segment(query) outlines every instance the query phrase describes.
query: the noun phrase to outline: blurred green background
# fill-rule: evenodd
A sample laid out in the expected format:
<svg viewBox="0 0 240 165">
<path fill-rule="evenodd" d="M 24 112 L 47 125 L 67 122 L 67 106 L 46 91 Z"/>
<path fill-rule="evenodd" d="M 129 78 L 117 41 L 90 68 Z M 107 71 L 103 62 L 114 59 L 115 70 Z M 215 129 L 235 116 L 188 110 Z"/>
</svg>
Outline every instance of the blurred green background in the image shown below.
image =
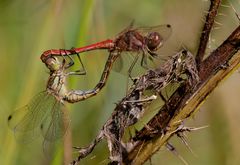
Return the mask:
<svg viewBox="0 0 240 165">
<path fill-rule="evenodd" d="M 64 160 L 67 162 L 77 155 L 77 151 L 72 155 L 71 146 L 84 146 L 91 142 L 101 127 L 110 115 L 118 101 L 125 95 L 126 83 L 126 76 L 113 71 L 105 88 L 95 97 L 76 104 L 66 105 L 66 109 L 70 112 L 71 120 L 71 126 L 65 137 L 65 144 L 59 146 L 53 159 L 47 159 L 42 152 L 42 139 L 40 138 L 29 144 L 20 144 L 15 141 L 13 132 L 8 128 L 7 117 L 13 110 L 26 104 L 37 93 L 44 90 L 48 76 L 48 71 L 39 58 L 43 51 L 54 48 L 63 48 L 67 49 L 82 46 L 114 36 L 123 29 L 133 20 L 139 25 L 150 26 L 169 23 L 173 28 L 173 32 L 162 54 L 171 55 L 183 46 L 195 53 L 207 9 L 210 3 L 206 0 L 174 0 L 170 1 L 164 0 L 123 0 L 119 1 L 107 0 L 34 0 L 0 0 L 0 119 L 0 164 L 4 165 L 53 164 L 63 164 Z M 238 83 L 240 79 L 240 75 L 237 71 L 223 83 L 214 92 L 194 118 L 187 122 L 187 126 L 198 126 L 209 125 L 209 127 L 199 131 L 188 134 L 189 144 L 197 156 L 195 156 L 176 138 L 171 139 L 171 143 L 175 146 L 183 158 L 190 164 L 199 165 L 203 164 L 230 165 L 240 164 L 240 142 L 240 129 L 238 125 L 240 120 L 240 107 L 238 103 L 240 96 L 240 87 Z M 68 84 L 71 88 L 84 90 L 93 88 L 99 79 L 107 57 L 107 51 L 100 53 L 86 53 L 83 57 L 83 61 L 86 67 L 87 75 L 79 77 L 71 77 Z M 212 33 L 207 52 L 214 50 L 239 24 L 228 1 L 222 1 L 226 6 L 221 6 L 215 29 Z M 82 164 L 106 164 L 108 153 L 105 141 L 98 145 L 92 154 L 82 161 Z M 152 159 L 152 164 L 183 164 L 178 158 L 165 149 L 161 149 Z M 233 6 L 240 14 L 240 0 L 230 0 Z"/>
</svg>

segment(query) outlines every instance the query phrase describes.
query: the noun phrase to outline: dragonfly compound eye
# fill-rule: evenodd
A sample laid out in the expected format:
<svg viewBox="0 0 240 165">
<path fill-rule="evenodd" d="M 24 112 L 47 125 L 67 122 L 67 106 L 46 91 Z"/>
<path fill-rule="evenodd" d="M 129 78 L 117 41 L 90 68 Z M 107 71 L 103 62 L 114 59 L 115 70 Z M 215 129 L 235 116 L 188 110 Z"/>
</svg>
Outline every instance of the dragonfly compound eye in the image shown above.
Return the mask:
<svg viewBox="0 0 240 165">
<path fill-rule="evenodd" d="M 62 66 L 61 65 L 58 59 L 54 57 L 52 57 L 48 58 L 45 62 L 46 66 L 52 71 L 53 71 L 60 70 L 58 69 Z"/>
<path fill-rule="evenodd" d="M 158 32 L 151 32 L 147 37 L 147 46 L 150 51 L 155 51 L 160 47 L 162 46 L 163 42 L 162 42 L 163 40 L 161 36 Z"/>
</svg>

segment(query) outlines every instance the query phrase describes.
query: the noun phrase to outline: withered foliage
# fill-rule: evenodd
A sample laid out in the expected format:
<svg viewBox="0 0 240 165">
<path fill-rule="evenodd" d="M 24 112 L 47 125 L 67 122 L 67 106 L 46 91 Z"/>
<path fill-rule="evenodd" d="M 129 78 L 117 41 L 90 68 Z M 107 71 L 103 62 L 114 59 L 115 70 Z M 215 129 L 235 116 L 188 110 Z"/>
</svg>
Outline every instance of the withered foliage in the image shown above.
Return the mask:
<svg viewBox="0 0 240 165">
<path fill-rule="evenodd" d="M 193 56 L 188 50 L 182 50 L 168 59 L 165 63 L 155 70 L 149 70 L 143 75 L 134 80 L 134 83 L 127 96 L 122 99 L 117 105 L 110 117 L 106 122 L 93 142 L 85 148 L 77 148 L 79 155 L 71 164 L 76 164 L 83 158 L 90 154 L 94 148 L 102 139 L 106 139 L 107 141 L 110 154 L 109 159 L 110 160 L 109 164 L 134 164 L 134 160 L 138 155 L 144 145 L 148 142 L 163 137 L 168 130 L 168 127 L 171 120 L 175 116 L 181 113 L 181 108 L 187 104 L 191 98 L 201 92 L 200 90 L 215 76 L 216 76 L 219 70 L 229 69 L 229 71 L 222 75 L 225 76 L 240 62 L 240 58 L 236 57 L 233 61 L 232 66 L 229 62 L 239 50 L 240 46 L 240 27 L 239 25 L 224 42 L 205 59 L 204 58 L 206 47 L 218 9 L 221 3 L 221 0 L 211 0 L 211 2 L 205 24 L 203 29 L 197 54 L 195 58 Z M 141 130 L 136 132 L 134 137 L 130 137 L 127 141 L 122 138 L 126 129 L 126 128 L 137 123 L 144 113 L 147 107 L 159 97 L 165 102 L 165 105 L 160 108 L 158 112 Z M 212 91 L 224 77 L 213 79 L 217 82 L 211 84 L 207 90 L 200 96 L 192 110 L 185 114 L 183 120 L 190 116 L 195 110 Z M 189 132 L 198 128 L 185 128 L 180 120 L 177 127 L 172 131 L 172 135 L 176 135 L 182 140 L 184 144 L 188 146 L 184 134 L 185 131 Z M 168 99 L 164 98 L 161 92 L 169 85 L 173 83 L 178 83 L 179 87 L 174 92 Z M 167 148 L 176 154 L 176 150 L 168 141 L 169 137 L 165 142 Z M 141 164 L 145 161 L 150 158 L 153 153 L 150 153 L 137 164 Z M 195 63 L 195 59 L 197 60 L 197 64 Z"/>
<path fill-rule="evenodd" d="M 141 117 L 145 111 L 145 107 L 158 97 L 161 96 L 161 92 L 165 87 L 171 83 L 181 83 L 185 82 L 189 83 L 193 88 L 199 81 L 198 72 L 197 72 L 195 60 L 193 56 L 190 52 L 186 50 L 182 50 L 168 60 L 161 66 L 154 70 L 150 70 L 146 73 L 137 79 L 135 79 L 134 83 L 128 95 L 119 102 L 111 116 L 104 125 L 100 132 L 94 141 L 88 146 L 84 148 L 78 148 L 79 155 L 77 159 L 72 162 L 75 164 L 90 153 L 99 141 L 100 142 L 104 137 L 107 140 L 110 153 L 109 159 L 111 164 L 122 164 L 120 163 L 130 164 L 127 158 L 128 150 L 135 145 L 136 139 L 133 141 L 131 138 L 126 145 L 123 141 L 123 135 L 126 128 L 130 126 L 135 124 Z M 145 91 L 151 91 L 152 96 L 145 95 Z M 152 129 L 151 132 L 157 133 L 159 131 Z"/>
</svg>

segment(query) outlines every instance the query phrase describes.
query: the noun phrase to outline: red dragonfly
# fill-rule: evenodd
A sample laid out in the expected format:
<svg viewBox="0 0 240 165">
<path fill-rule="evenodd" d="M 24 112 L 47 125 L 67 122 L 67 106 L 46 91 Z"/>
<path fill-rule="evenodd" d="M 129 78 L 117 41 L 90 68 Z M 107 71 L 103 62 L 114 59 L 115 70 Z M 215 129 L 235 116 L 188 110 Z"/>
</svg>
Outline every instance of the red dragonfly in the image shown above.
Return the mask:
<svg viewBox="0 0 240 165">
<path fill-rule="evenodd" d="M 45 63 L 46 59 L 52 56 L 67 56 L 84 52 L 89 51 L 100 49 L 107 49 L 110 53 L 117 50 L 119 57 L 122 52 L 134 52 L 138 54 L 135 58 L 128 71 L 130 76 L 131 71 L 136 63 L 140 53 L 142 54 L 141 62 L 141 66 L 147 67 L 147 57 L 151 58 L 152 57 L 157 57 L 159 48 L 163 46 L 164 42 L 168 39 L 171 34 L 172 30 L 171 25 L 167 24 L 150 27 L 146 27 L 134 28 L 132 22 L 127 28 L 117 35 L 116 39 L 108 39 L 97 43 L 82 47 L 78 48 L 74 48 L 69 50 L 62 49 L 53 49 L 45 51 L 41 56 L 41 60 Z"/>
</svg>

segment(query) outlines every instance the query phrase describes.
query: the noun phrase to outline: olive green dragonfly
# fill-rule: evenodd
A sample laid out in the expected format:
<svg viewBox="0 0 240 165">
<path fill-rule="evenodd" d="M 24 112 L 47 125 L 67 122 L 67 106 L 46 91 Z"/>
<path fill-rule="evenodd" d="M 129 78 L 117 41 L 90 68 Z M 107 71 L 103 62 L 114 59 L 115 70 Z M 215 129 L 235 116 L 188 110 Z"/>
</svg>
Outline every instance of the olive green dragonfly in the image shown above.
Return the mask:
<svg viewBox="0 0 240 165">
<path fill-rule="evenodd" d="M 113 60 L 118 56 L 113 53 L 108 60 L 110 64 L 107 62 L 104 71 L 99 82 L 94 89 L 82 91 L 83 90 L 72 90 L 68 91 L 66 87 L 66 78 L 70 75 L 82 75 L 87 74 L 85 70 L 79 55 L 78 56 L 80 62 L 84 70 L 79 70 L 72 72 L 67 72 L 67 69 L 73 65 L 74 63 L 70 55 L 69 57 L 72 61 L 67 63 L 64 57 L 62 61 L 57 57 L 50 57 L 46 59 L 45 64 L 50 71 L 50 75 L 47 84 L 46 90 L 43 91 L 34 96 L 27 105 L 19 109 L 18 109 L 8 116 L 8 121 L 9 127 L 13 130 L 17 140 L 21 142 L 28 142 L 33 140 L 41 134 L 42 134 L 45 142 L 51 142 L 62 137 L 65 133 L 68 127 L 69 123 L 69 119 L 67 113 L 62 106 L 63 106 L 65 102 L 72 103 L 84 100 L 97 94 L 101 89 L 104 85 L 101 80 L 107 78 L 111 69 L 106 69 L 112 66 L 111 60 Z"/>
</svg>

